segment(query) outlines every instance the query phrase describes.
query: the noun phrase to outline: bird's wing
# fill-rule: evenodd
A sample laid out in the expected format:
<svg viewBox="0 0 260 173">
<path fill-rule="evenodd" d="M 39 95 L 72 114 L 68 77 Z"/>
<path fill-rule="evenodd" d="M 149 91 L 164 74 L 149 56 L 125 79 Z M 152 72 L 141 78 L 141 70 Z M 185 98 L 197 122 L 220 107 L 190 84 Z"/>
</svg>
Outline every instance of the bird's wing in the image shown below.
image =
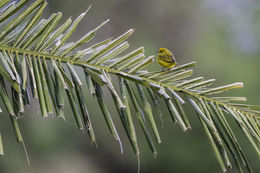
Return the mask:
<svg viewBox="0 0 260 173">
<path fill-rule="evenodd" d="M 176 60 L 172 53 L 170 52 L 168 52 L 167 57 L 168 61 L 173 63 L 177 61 Z"/>
<path fill-rule="evenodd" d="M 172 63 L 176 62 L 175 58 L 172 56 L 158 56 L 159 59 L 163 61 L 168 63 Z"/>
<path fill-rule="evenodd" d="M 174 56 L 172 54 L 170 57 L 173 62 L 176 62 L 176 60 Z"/>
</svg>

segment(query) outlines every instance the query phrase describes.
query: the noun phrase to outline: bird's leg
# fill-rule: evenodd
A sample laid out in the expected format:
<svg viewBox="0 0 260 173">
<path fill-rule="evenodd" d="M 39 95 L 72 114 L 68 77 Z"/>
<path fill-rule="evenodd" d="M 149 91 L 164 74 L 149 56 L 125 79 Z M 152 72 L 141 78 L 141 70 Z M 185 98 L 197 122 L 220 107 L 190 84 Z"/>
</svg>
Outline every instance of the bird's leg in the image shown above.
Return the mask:
<svg viewBox="0 0 260 173">
<path fill-rule="evenodd" d="M 171 68 L 164 68 L 160 71 L 162 72 L 166 72 L 165 71 L 171 70 Z"/>
</svg>

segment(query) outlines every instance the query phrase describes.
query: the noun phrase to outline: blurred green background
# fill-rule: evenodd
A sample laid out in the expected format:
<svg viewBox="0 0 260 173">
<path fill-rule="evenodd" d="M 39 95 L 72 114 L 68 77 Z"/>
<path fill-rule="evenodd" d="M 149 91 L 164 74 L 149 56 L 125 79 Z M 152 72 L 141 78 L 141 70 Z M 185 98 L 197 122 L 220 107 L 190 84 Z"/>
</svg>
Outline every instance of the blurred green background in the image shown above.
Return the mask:
<svg viewBox="0 0 260 173">
<path fill-rule="evenodd" d="M 180 64 L 196 60 L 198 65 L 194 68 L 194 77 L 203 76 L 207 79 L 212 78 L 218 79 L 214 86 L 240 81 L 244 82 L 245 89 L 235 90 L 225 95 L 247 96 L 248 103 L 260 105 L 259 91 L 260 87 L 259 73 L 260 55 L 260 0 L 238 0 L 234 1 L 216 0 L 194 0 L 190 1 L 176 0 L 98 0 L 94 1 L 86 0 L 48 0 L 48 8 L 44 16 L 48 17 L 52 12 L 63 11 L 64 20 L 71 16 L 73 20 L 92 4 L 92 7 L 71 40 L 78 39 L 91 29 L 107 19 L 112 20 L 97 33 L 97 37 L 87 46 L 106 38 L 113 36 L 114 38 L 131 28 L 135 29 L 135 33 L 129 40 L 131 50 L 141 46 L 145 47 L 147 56 L 155 54 L 158 48 L 165 47 L 171 49 Z M 5 112 L 1 114 L 0 128 L 4 144 L 5 154 L 0 160 L 0 173 L 18 173 L 72 173 L 95 172 L 99 173 L 108 172 L 137 172 L 137 158 L 133 153 L 120 123 L 116 123 L 123 142 L 125 152 L 121 156 L 119 147 L 108 130 L 95 100 L 88 93 L 85 87 L 87 102 L 98 142 L 98 149 L 90 144 L 87 135 L 78 131 L 74 122 L 72 112 L 66 111 L 66 122 L 55 117 L 46 119 L 41 118 L 40 110 L 36 102 L 26 109 L 28 113 L 19 122 L 31 161 L 31 166 L 27 166 L 25 156 L 21 146 L 16 143 L 7 113 Z M 138 137 L 141 153 L 141 172 L 221 172 L 209 144 L 195 113 L 188 105 L 186 109 L 191 122 L 193 130 L 186 134 L 178 127 L 172 123 L 167 111 L 165 110 L 163 128 L 158 117 L 156 117 L 157 123 L 163 142 L 157 148 L 159 153 L 157 157 L 153 157 L 137 122 L 136 118 L 134 118 L 137 129 Z M 251 146 L 245 139 L 238 128 L 234 125 L 234 130 L 239 137 L 239 141 L 255 172 L 260 172 L 260 166 L 259 161 Z M 115 121 L 120 122 L 113 107 L 112 113 Z M 161 69 L 155 62 L 151 68 Z M 237 172 L 235 167 L 232 172 Z M 107 100 L 111 96 L 107 94 Z"/>
</svg>

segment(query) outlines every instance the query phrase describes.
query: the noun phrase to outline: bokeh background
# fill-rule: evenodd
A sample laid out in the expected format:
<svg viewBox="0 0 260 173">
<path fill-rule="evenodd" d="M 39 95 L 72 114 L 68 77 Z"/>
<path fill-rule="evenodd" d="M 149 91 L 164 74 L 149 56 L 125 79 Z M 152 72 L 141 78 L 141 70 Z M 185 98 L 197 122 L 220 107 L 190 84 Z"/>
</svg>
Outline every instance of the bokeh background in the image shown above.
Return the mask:
<svg viewBox="0 0 260 173">
<path fill-rule="evenodd" d="M 48 0 L 48 6 L 44 15 L 48 17 L 52 12 L 63 11 L 64 20 L 71 16 L 74 19 L 92 4 L 92 7 L 76 32 L 73 36 L 72 40 L 78 39 L 91 29 L 108 18 L 112 20 L 99 31 L 95 40 L 88 45 L 112 36 L 116 37 L 131 28 L 135 28 L 135 33 L 129 40 L 131 50 L 141 46 L 145 47 L 147 56 L 155 54 L 158 48 L 165 47 L 171 49 L 180 64 L 196 60 L 198 65 L 194 68 L 194 77 L 203 76 L 207 79 L 212 78 L 218 79 L 214 86 L 240 81 L 244 82 L 245 88 L 233 91 L 226 95 L 247 96 L 248 103 L 260 105 L 260 83 L 259 79 L 260 69 L 260 0 L 236 0 L 232 1 L 220 0 L 194 0 L 190 1 L 176 0 L 94 0 Z M 0 157 L 0 172 L 7 173 L 17 172 L 22 173 L 74 173 L 137 172 L 137 158 L 133 153 L 124 133 L 120 132 L 125 151 L 121 156 L 119 147 L 107 129 L 100 111 L 94 99 L 86 92 L 87 102 L 98 142 L 98 149 L 91 145 L 86 135 L 78 131 L 73 120 L 73 116 L 70 111 L 66 111 L 66 122 L 55 117 L 46 119 L 41 118 L 39 106 L 35 103 L 28 108 L 24 119 L 20 120 L 20 125 L 32 165 L 28 166 L 21 146 L 17 146 L 7 112 L 1 114 L 0 128 L 4 144 L 5 156 Z M 163 142 L 157 148 L 159 153 L 157 157 L 153 157 L 136 120 L 134 119 L 137 126 L 138 140 L 141 152 L 141 172 L 221 172 L 205 135 L 194 111 L 187 105 L 186 110 L 191 121 L 193 130 L 185 135 L 178 126 L 172 123 L 167 112 L 165 110 L 163 128 L 158 117 L 156 117 L 157 123 Z M 245 152 L 255 172 L 260 172 L 260 165 L 257 156 L 238 128 L 234 125 L 234 129 Z M 119 122 L 116 112 L 112 110 L 113 118 Z M 162 68 L 155 63 L 150 68 L 159 69 Z M 121 125 L 117 123 L 119 131 L 123 131 Z M 235 167 L 233 172 L 237 172 Z"/>
</svg>

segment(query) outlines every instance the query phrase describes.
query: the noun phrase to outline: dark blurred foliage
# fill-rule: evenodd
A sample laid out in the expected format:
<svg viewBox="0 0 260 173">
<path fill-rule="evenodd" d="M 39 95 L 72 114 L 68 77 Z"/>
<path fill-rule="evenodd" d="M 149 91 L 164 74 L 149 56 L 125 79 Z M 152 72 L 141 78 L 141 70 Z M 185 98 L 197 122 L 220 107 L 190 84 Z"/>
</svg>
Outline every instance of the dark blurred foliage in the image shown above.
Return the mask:
<svg viewBox="0 0 260 173">
<path fill-rule="evenodd" d="M 135 28 L 135 33 L 129 40 L 131 50 L 144 45 L 147 56 L 155 54 L 158 48 L 165 47 L 171 49 L 180 64 L 196 60 L 198 65 L 194 70 L 194 76 L 201 76 L 218 79 L 215 85 L 226 84 L 239 81 L 244 82 L 245 89 L 236 90 L 225 95 L 247 96 L 248 103 L 260 105 L 259 93 L 260 85 L 259 78 L 260 48 L 260 2 L 256 0 L 238 0 L 234 1 L 216 0 L 195 0 L 191 1 L 173 0 L 108 0 L 98 0 L 94 1 L 86 0 L 48 0 L 48 8 L 45 14 L 46 17 L 52 12 L 63 11 L 64 20 L 70 16 L 74 19 L 92 4 L 92 7 L 84 21 L 80 26 L 72 40 L 79 39 L 82 35 L 108 18 L 112 20 L 98 32 L 97 37 L 91 43 L 110 37 L 115 37 L 131 28 Z M 97 107 L 96 101 L 86 92 L 89 107 L 98 143 L 98 150 L 94 145 L 90 145 L 87 135 L 78 131 L 74 122 L 72 112 L 66 111 L 66 122 L 55 118 L 42 119 L 39 113 L 40 109 L 36 103 L 27 108 L 27 113 L 20 123 L 21 128 L 31 161 L 31 167 L 27 165 L 22 147 L 17 145 L 13 135 L 7 112 L 1 114 L 0 128 L 5 146 L 5 156 L 0 158 L 0 172 L 7 173 L 18 172 L 25 173 L 69 173 L 98 172 L 137 172 L 137 158 L 133 153 L 119 122 L 117 126 L 123 139 L 125 153 L 121 155 L 118 145 L 109 133 L 106 127 L 101 113 Z M 141 172 L 221 172 L 205 135 L 195 113 L 190 107 L 186 105 L 186 110 L 192 125 L 192 131 L 185 134 L 172 122 L 165 107 L 163 128 L 158 116 L 156 119 L 163 142 L 157 148 L 159 153 L 157 157 L 153 157 L 137 122 L 136 118 L 134 118 L 137 128 L 138 140 L 141 152 Z M 255 172 L 260 172 L 259 160 L 250 145 L 234 123 L 234 129 L 245 152 Z M 119 120 L 113 107 L 113 117 L 117 123 Z M 160 68 L 155 62 L 150 68 L 158 69 Z M 237 172 L 233 162 L 233 172 Z M 111 96 L 106 93 L 108 101 Z"/>
</svg>

